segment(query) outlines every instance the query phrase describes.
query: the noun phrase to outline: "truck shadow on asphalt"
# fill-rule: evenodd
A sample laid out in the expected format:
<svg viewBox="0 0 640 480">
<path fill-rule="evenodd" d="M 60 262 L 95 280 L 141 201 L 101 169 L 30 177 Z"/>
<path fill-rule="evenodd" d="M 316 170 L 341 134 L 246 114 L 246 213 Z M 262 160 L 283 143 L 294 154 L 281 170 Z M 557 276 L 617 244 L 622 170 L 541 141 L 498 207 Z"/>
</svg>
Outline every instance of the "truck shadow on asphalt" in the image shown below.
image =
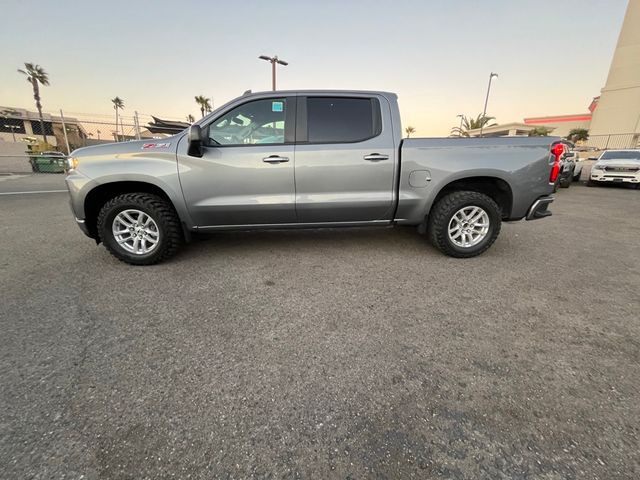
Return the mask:
<svg viewBox="0 0 640 480">
<path fill-rule="evenodd" d="M 177 262 L 199 255 L 214 254 L 237 254 L 247 250 L 271 251 L 278 250 L 286 251 L 292 254 L 306 252 L 311 250 L 323 252 L 337 248 L 356 251 L 365 248 L 383 255 L 387 253 L 410 250 L 421 251 L 434 256 L 441 256 L 430 244 L 425 236 L 418 234 L 415 227 L 397 227 L 378 227 L 368 228 L 362 227 L 327 229 L 252 230 L 242 231 L 224 231 L 208 233 L 200 233 L 193 236 L 192 240 L 176 259 Z"/>
</svg>

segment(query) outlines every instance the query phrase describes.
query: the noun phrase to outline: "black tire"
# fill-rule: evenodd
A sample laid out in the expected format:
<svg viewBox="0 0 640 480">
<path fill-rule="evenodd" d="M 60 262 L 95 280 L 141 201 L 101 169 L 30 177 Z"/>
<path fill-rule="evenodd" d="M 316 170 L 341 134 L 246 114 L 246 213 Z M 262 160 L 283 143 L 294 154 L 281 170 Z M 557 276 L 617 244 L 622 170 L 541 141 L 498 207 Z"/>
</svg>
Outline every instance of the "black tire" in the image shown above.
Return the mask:
<svg viewBox="0 0 640 480">
<path fill-rule="evenodd" d="M 448 194 L 443 197 L 433 206 L 428 218 L 428 237 L 431 243 L 439 250 L 446 255 L 457 258 L 467 258 L 479 255 L 488 249 L 494 242 L 500 233 L 502 212 L 500 208 L 492 198 L 479 192 L 471 191 L 457 191 Z M 462 247 L 455 244 L 449 237 L 448 230 L 450 222 L 455 213 L 467 206 L 477 206 L 485 210 L 489 218 L 489 229 L 485 237 L 476 245 L 469 247 Z"/>
<path fill-rule="evenodd" d="M 579 182 L 581 178 L 581 172 L 573 176 L 573 182 Z"/>
<path fill-rule="evenodd" d="M 559 186 L 562 188 L 568 188 L 571 186 L 572 178 L 573 177 L 569 177 L 565 179 L 564 179 L 559 182 Z"/>
<path fill-rule="evenodd" d="M 107 202 L 100 210 L 97 221 L 97 228 L 100 239 L 110 253 L 119 260 L 134 265 L 151 265 L 167 259 L 175 254 L 183 243 L 183 235 L 179 219 L 173 207 L 170 203 L 158 196 L 146 193 L 128 193 L 116 197 Z M 117 243 L 112 230 L 112 224 L 117 214 L 127 209 L 137 209 L 150 216 L 156 223 L 160 234 L 158 243 L 152 251 L 146 254 L 136 254 L 129 252 Z"/>
<path fill-rule="evenodd" d="M 590 178 L 587 182 L 587 186 L 590 187 L 596 187 L 597 185 L 597 183 L 593 181 Z"/>
</svg>

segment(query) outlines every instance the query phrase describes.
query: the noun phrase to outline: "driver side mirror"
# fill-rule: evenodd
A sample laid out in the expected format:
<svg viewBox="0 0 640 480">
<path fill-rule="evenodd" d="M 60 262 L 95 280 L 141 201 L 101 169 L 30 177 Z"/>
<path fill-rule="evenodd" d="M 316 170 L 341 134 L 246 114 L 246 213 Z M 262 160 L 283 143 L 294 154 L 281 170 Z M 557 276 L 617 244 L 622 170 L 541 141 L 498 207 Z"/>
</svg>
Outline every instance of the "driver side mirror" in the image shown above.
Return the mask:
<svg viewBox="0 0 640 480">
<path fill-rule="evenodd" d="M 202 157 L 203 155 L 203 151 L 202 147 L 203 141 L 202 134 L 202 130 L 200 126 L 194 124 L 189 127 L 188 136 L 188 152 L 187 152 L 189 156 Z"/>
</svg>

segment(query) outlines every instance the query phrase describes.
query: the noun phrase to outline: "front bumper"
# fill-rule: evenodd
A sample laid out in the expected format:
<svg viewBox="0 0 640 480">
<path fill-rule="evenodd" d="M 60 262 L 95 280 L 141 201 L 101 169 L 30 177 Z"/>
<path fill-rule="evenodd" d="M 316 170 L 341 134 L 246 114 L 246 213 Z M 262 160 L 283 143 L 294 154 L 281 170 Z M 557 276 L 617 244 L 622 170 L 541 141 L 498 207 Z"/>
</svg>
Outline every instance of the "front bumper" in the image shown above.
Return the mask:
<svg viewBox="0 0 640 480">
<path fill-rule="evenodd" d="M 592 170 L 590 176 L 590 180 L 596 182 L 621 183 L 640 184 L 640 173 L 630 172 L 611 172 L 599 170 Z"/>
<path fill-rule="evenodd" d="M 87 226 L 85 220 L 79 219 L 78 218 L 74 216 L 76 223 L 83 233 L 87 236 L 91 238 L 92 238 L 92 235 L 91 235 Z M 72 210 L 73 212 L 73 207 Z"/>
<path fill-rule="evenodd" d="M 552 215 L 552 212 L 548 210 L 548 205 L 554 201 L 555 197 L 551 195 L 539 197 L 531 206 L 526 216 L 526 220 L 534 220 L 544 218 Z"/>
<path fill-rule="evenodd" d="M 70 196 L 69 204 L 77 225 L 87 236 L 92 237 L 84 218 L 85 217 L 84 206 L 84 200 L 87 192 L 92 184 L 92 180 L 76 170 L 70 170 L 65 180 Z"/>
</svg>

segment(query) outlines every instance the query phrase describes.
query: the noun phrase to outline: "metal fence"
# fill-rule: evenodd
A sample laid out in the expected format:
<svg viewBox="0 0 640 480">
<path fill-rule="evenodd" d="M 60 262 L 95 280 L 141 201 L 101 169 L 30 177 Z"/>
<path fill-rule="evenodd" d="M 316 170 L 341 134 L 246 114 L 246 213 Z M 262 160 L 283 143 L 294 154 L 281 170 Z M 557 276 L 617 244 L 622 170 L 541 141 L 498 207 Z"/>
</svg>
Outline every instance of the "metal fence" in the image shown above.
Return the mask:
<svg viewBox="0 0 640 480">
<path fill-rule="evenodd" d="M 188 127 L 190 122 L 173 119 L 159 118 L 148 114 L 120 115 L 107 115 L 66 112 L 60 110 L 58 114 L 45 114 L 42 122 L 37 113 L 22 109 L 8 109 L 0 107 L 0 173 L 60 173 L 60 159 L 78 148 L 108 143 L 151 139 L 161 139 L 178 133 Z"/>
<path fill-rule="evenodd" d="M 189 121 L 161 118 L 136 112 L 132 115 L 108 115 L 67 112 L 60 110 L 58 114 L 44 114 L 44 121 L 40 120 L 38 114 L 24 109 L 9 109 L 0 107 L 0 173 L 62 173 L 64 157 L 77 148 L 108 143 L 150 139 L 161 139 L 180 132 L 189 126 Z M 585 145 L 594 150 L 640 148 L 640 133 L 628 133 L 626 134 L 591 135 Z M 35 145 L 42 144 L 46 136 L 47 150 L 44 154 L 31 151 Z"/>
<path fill-rule="evenodd" d="M 640 134 L 634 133 L 628 133 L 626 134 L 594 135 L 591 135 L 587 141 L 587 145 L 598 150 L 619 149 L 631 149 L 640 148 Z"/>
</svg>

